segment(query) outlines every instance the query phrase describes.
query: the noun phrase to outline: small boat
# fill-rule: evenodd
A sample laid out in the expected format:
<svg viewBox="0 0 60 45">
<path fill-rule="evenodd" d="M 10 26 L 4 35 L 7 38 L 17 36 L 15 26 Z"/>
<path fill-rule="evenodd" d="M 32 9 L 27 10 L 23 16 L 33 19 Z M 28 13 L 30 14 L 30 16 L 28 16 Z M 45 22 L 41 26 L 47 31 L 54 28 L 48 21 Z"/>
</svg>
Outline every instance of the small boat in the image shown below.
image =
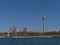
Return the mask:
<svg viewBox="0 0 60 45">
<path fill-rule="evenodd" d="M 9 32 L 5 37 L 6 38 L 10 38 Z"/>
</svg>

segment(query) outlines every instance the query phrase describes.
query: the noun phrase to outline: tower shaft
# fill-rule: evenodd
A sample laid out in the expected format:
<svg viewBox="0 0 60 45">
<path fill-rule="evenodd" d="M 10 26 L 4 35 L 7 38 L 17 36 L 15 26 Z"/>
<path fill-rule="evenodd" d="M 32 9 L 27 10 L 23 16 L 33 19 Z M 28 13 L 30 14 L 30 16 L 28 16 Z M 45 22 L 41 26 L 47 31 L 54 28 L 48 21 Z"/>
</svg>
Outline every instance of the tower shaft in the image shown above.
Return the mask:
<svg viewBox="0 0 60 45">
<path fill-rule="evenodd" d="M 42 24 L 43 34 L 45 31 L 45 16 L 42 16 Z"/>
</svg>

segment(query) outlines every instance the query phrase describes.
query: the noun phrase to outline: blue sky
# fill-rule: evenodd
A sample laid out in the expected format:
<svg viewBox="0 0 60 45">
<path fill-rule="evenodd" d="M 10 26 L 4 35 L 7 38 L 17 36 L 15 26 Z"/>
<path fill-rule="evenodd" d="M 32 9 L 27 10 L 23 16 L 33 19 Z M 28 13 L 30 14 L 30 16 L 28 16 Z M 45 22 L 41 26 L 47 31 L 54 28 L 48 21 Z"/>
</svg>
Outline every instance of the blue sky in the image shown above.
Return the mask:
<svg viewBox="0 0 60 45">
<path fill-rule="evenodd" d="M 60 0 L 0 0 L 0 31 L 5 31 L 5 32 L 9 30 L 9 27 L 14 26 L 16 26 L 17 30 L 18 31 L 22 31 L 23 27 L 25 27 L 25 25 L 28 29 L 28 31 L 33 31 L 37 30 L 38 31 L 42 31 L 42 21 L 41 16 L 44 15 L 46 16 L 45 21 L 46 25 L 45 23 L 46 28 L 45 31 L 59 31 L 60 29 Z"/>
</svg>

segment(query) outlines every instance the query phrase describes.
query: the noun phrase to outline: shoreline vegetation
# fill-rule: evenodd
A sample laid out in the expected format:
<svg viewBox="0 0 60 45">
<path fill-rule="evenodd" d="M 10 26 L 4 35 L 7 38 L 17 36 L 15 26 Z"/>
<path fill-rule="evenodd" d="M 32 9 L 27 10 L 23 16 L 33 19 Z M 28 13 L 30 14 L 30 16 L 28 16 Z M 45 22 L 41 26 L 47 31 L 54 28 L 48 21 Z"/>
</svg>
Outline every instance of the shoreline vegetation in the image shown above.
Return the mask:
<svg viewBox="0 0 60 45">
<path fill-rule="evenodd" d="M 52 37 L 60 37 L 60 31 L 58 32 L 55 31 L 51 32 L 36 32 L 38 31 L 34 32 L 27 32 L 27 27 L 25 27 L 24 26 L 23 31 L 19 31 L 19 32 L 16 31 L 16 27 L 15 26 L 11 28 L 9 28 L 10 32 L 0 32 L 0 38 L 7 38 L 5 37 L 12 38 L 28 38 L 41 37 L 41 38 L 45 37 L 43 38 L 47 37 L 45 38 Z"/>
</svg>

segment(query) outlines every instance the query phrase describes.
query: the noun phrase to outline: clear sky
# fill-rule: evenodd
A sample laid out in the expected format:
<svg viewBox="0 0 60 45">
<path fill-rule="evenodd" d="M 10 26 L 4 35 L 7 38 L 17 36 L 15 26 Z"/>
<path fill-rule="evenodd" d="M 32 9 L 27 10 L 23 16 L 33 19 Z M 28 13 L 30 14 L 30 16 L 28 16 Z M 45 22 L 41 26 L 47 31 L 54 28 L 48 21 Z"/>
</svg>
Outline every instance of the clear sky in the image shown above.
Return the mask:
<svg viewBox="0 0 60 45">
<path fill-rule="evenodd" d="M 44 15 L 46 16 L 45 21 L 46 25 L 45 23 L 46 29 L 45 31 L 57 31 L 55 30 L 59 31 L 60 29 L 60 0 L 0 0 L 0 31 L 5 31 L 5 32 L 9 30 L 9 27 L 14 26 L 16 26 L 17 30 L 18 31 L 22 31 L 23 27 L 27 26 L 25 27 L 27 27 L 29 31 L 33 31 L 37 30 L 38 31 L 42 31 L 42 21 L 41 16 Z"/>
</svg>

